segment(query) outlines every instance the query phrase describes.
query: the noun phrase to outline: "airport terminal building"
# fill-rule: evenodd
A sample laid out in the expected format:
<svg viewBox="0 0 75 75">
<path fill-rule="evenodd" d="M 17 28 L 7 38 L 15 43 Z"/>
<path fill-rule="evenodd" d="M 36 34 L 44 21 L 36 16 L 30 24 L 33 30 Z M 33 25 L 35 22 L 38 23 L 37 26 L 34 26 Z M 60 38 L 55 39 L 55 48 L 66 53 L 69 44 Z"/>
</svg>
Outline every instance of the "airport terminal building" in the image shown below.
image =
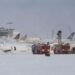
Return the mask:
<svg viewBox="0 0 75 75">
<path fill-rule="evenodd" d="M 0 27 L 0 37 L 6 36 L 4 37 L 13 36 L 14 29 L 4 28 L 5 27 Z"/>
</svg>

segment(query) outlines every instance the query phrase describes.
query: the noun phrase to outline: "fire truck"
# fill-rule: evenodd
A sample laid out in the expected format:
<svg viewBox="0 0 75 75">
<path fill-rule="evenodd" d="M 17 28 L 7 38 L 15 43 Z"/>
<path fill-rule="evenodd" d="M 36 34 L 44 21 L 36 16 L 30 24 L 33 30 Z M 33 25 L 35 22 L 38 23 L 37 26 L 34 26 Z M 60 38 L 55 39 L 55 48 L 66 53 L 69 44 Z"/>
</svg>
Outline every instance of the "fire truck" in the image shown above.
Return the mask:
<svg viewBox="0 0 75 75">
<path fill-rule="evenodd" d="M 39 43 L 33 47 L 32 48 L 32 53 L 35 54 L 45 54 L 45 56 L 50 56 L 50 47 L 49 43 L 45 44 L 41 44 Z"/>
<path fill-rule="evenodd" d="M 64 43 L 66 44 L 59 44 L 55 45 L 54 50 L 54 54 L 67 54 L 71 53 L 70 46 L 70 44 L 68 43 Z"/>
<path fill-rule="evenodd" d="M 58 31 L 57 35 L 58 35 L 57 39 L 58 37 L 58 44 L 55 44 L 53 47 L 54 54 L 75 54 L 75 44 L 69 43 L 64 42 L 63 44 L 62 39 L 62 31 Z"/>
</svg>

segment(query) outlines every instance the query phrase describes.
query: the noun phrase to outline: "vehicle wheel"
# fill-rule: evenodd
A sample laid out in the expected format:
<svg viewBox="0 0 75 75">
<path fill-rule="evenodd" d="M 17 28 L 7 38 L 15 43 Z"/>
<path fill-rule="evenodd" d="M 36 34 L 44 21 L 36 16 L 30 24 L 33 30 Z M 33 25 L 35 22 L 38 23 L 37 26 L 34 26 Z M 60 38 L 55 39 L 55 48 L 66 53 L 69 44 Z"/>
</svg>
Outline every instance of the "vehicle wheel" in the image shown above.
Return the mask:
<svg viewBox="0 0 75 75">
<path fill-rule="evenodd" d="M 45 56 L 50 56 L 50 53 L 45 53 Z"/>
<path fill-rule="evenodd" d="M 36 54 L 34 51 L 33 54 Z"/>
<path fill-rule="evenodd" d="M 36 54 L 35 50 L 33 50 L 32 53 L 35 54 Z"/>
<path fill-rule="evenodd" d="M 75 54 L 75 47 L 73 48 L 72 49 L 72 53 Z"/>
</svg>

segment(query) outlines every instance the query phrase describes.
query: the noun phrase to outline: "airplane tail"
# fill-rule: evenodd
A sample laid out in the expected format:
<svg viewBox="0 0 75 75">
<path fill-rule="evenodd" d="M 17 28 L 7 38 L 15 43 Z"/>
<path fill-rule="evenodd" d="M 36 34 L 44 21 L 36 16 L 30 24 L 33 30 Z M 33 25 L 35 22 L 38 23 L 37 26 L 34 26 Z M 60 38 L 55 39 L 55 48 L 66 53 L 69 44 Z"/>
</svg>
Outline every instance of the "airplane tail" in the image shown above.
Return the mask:
<svg viewBox="0 0 75 75">
<path fill-rule="evenodd" d="M 18 33 L 14 39 L 19 39 L 20 37 L 20 33 Z"/>
<path fill-rule="evenodd" d="M 73 38 L 75 34 L 75 32 L 72 32 L 67 39 L 72 40 L 73 40 Z"/>
</svg>

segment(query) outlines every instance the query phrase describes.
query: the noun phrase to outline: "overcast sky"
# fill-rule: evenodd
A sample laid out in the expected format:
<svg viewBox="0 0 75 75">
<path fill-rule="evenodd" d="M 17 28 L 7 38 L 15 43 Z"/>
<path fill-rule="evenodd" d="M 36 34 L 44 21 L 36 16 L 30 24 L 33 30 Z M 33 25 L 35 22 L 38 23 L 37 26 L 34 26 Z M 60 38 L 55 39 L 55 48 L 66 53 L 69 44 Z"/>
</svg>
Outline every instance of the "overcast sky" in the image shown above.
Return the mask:
<svg viewBox="0 0 75 75">
<path fill-rule="evenodd" d="M 63 33 L 66 37 L 69 35 L 69 31 L 71 33 L 73 31 L 75 31 L 75 0 L 0 0 L 0 24 L 1 28 L 3 26 L 7 27 L 14 28 L 22 33 L 27 34 L 30 36 L 39 36 L 43 38 L 50 38 L 52 35 L 52 33 L 56 33 L 57 30 L 62 29 Z M 7 24 L 8 22 L 12 22 L 14 24 Z"/>
</svg>

